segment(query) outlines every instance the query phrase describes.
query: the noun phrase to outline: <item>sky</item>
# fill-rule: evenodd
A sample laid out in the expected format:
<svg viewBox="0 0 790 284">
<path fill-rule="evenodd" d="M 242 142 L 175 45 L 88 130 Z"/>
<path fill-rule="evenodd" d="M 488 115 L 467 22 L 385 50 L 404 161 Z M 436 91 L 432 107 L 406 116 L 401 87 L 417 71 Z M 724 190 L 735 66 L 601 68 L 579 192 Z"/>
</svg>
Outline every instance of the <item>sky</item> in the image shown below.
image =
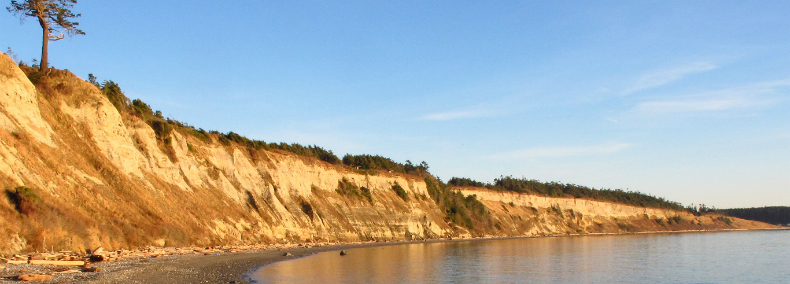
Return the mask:
<svg viewBox="0 0 790 284">
<path fill-rule="evenodd" d="M 789 1 L 230 1 L 124 1 L 81 0 L 73 9 L 85 34 L 50 43 L 50 64 L 86 79 L 89 74 L 118 83 L 129 98 L 139 98 L 168 117 L 208 130 L 233 131 L 252 139 L 320 146 L 337 154 L 377 154 L 398 161 L 428 162 L 431 172 L 446 181 L 455 176 L 487 181 L 506 176 L 643 192 L 685 204 L 704 204 L 718 208 L 790 205 L 790 24 Z M 3 10 L 0 14 L 0 46 L 27 62 L 40 56 L 41 30 L 34 18 L 24 21 Z"/>
</svg>

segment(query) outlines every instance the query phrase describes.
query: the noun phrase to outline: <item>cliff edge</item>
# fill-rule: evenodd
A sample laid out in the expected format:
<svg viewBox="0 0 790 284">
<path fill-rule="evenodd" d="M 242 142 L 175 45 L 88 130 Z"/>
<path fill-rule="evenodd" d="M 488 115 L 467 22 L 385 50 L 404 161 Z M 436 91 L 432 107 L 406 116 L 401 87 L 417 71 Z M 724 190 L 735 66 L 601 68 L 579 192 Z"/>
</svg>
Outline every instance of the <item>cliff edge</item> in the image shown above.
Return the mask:
<svg viewBox="0 0 790 284">
<path fill-rule="evenodd" d="M 172 246 L 299 242 L 379 240 L 405 240 L 471 236 L 515 236 L 600 233 L 698 229 L 771 228 L 767 224 L 717 216 L 694 216 L 685 212 L 637 207 L 597 201 L 568 198 L 553 198 L 469 188 L 454 189 L 481 201 L 490 220 L 488 226 L 475 228 L 463 227 L 448 220 L 448 213 L 431 198 L 425 177 L 383 172 L 364 172 L 279 150 L 254 149 L 232 142 L 220 141 L 216 135 L 197 137 L 181 131 L 159 132 L 140 118 L 120 111 L 96 86 L 65 70 L 53 70 L 45 76 L 29 76 L 6 55 L 0 55 L 0 190 L 5 190 L 0 202 L 0 254 L 30 250 L 80 250 L 102 246 L 111 249 L 147 246 Z M 392 188 L 397 184 L 406 191 L 405 197 Z"/>
</svg>

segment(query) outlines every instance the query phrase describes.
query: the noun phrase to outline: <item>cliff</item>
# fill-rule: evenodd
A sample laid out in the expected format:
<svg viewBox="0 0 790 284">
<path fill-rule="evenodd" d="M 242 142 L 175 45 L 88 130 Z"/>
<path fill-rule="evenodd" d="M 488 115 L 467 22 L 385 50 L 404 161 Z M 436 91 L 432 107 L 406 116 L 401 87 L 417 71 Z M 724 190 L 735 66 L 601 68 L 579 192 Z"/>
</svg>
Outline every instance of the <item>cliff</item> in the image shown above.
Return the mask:
<svg viewBox="0 0 790 284">
<path fill-rule="evenodd" d="M 429 195 L 426 183 L 422 177 L 384 172 L 367 173 L 278 150 L 253 149 L 233 143 L 220 143 L 215 135 L 203 139 L 176 130 L 159 137 L 154 129 L 138 117 L 121 112 L 93 85 L 64 70 L 54 70 L 46 76 L 35 78 L 36 84 L 7 56 L 0 55 L 0 190 L 5 190 L 0 202 L 0 254 L 28 250 L 79 250 L 101 246 L 110 249 L 151 245 L 172 246 L 327 241 L 396 240 L 467 236 L 510 236 L 659 230 L 757 228 L 770 226 L 741 220 L 727 225 L 723 218 L 690 216 L 686 213 L 634 207 L 596 201 L 540 197 L 474 189 L 461 189 L 462 193 L 477 195 L 486 207 L 493 223 L 491 227 L 470 230 L 447 221 L 446 214 Z M 408 198 L 402 198 L 391 188 L 397 183 L 406 190 Z M 671 225 L 664 221 L 677 216 L 683 220 Z M 359 192 L 369 192 L 369 198 Z"/>
</svg>

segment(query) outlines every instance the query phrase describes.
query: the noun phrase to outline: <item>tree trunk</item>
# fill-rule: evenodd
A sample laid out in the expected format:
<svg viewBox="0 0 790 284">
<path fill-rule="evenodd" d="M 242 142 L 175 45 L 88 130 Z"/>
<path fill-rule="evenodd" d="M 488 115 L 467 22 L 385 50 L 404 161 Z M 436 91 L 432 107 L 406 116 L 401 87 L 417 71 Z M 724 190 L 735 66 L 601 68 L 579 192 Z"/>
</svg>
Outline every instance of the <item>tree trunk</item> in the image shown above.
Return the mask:
<svg viewBox="0 0 790 284">
<path fill-rule="evenodd" d="M 48 23 L 44 19 L 39 16 L 39 22 L 43 30 L 43 36 L 42 53 L 40 63 L 40 67 L 39 72 L 45 72 L 48 68 L 48 50 L 49 34 Z"/>
</svg>

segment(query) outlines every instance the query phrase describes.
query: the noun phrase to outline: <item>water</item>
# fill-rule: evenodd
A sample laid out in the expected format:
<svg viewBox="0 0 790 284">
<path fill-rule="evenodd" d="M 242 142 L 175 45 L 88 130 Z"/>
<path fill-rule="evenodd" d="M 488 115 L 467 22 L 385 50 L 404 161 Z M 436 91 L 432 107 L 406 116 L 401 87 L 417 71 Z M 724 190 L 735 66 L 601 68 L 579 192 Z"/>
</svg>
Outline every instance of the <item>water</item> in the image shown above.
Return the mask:
<svg viewBox="0 0 790 284">
<path fill-rule="evenodd" d="M 253 274 L 253 278 L 260 283 L 790 283 L 790 230 L 776 231 L 760 231 L 662 234 L 541 238 L 483 241 L 412 244 L 349 250 L 349 255 L 341 257 L 338 252 L 326 252 L 303 258 L 271 264 L 263 267 Z"/>
</svg>

